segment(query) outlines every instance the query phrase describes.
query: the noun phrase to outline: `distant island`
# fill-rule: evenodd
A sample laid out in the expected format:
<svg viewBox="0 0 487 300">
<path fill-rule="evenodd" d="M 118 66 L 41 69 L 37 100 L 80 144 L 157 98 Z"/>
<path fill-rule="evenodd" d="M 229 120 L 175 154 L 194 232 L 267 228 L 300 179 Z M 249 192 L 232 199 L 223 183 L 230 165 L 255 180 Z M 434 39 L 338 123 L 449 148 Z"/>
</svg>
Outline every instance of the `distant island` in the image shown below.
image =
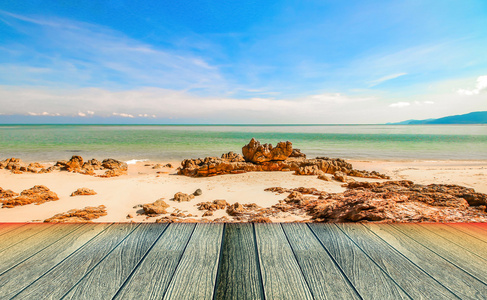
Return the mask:
<svg viewBox="0 0 487 300">
<path fill-rule="evenodd" d="M 487 111 L 481 111 L 477 112 L 473 112 L 466 114 L 449 116 L 435 119 L 417 120 L 413 119 L 395 123 L 387 123 L 387 125 L 408 125 L 431 124 L 487 124 Z"/>
</svg>

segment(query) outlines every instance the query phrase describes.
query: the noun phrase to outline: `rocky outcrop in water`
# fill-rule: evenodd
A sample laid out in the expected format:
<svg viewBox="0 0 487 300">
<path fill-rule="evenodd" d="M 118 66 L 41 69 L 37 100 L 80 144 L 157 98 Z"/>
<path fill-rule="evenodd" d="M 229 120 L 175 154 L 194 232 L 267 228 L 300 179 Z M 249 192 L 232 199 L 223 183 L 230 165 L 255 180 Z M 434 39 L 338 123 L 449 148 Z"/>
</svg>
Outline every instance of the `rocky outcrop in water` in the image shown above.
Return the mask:
<svg viewBox="0 0 487 300">
<path fill-rule="evenodd" d="M 296 175 L 322 175 L 323 173 L 334 174 L 338 171 L 351 176 L 383 179 L 387 179 L 390 177 L 375 172 L 371 172 L 354 170 L 351 164 L 341 159 L 334 159 L 326 157 L 319 157 L 312 159 L 306 159 L 301 155 L 297 155 L 300 157 L 288 157 L 293 153 L 292 142 L 281 142 L 274 148 L 270 145 L 266 144 L 262 145 L 253 138 L 249 144 L 243 147 L 244 156 L 231 152 L 223 154 L 221 158 L 215 157 L 207 157 L 203 159 L 186 159 L 181 162 L 181 166 L 178 170 L 178 174 L 195 177 L 203 177 L 227 174 L 236 174 L 248 172 L 265 171 L 294 171 Z"/>
<path fill-rule="evenodd" d="M 21 159 L 17 158 L 9 158 L 2 161 L 0 161 L 0 169 L 4 169 L 9 170 L 13 173 L 16 174 L 21 174 L 25 172 L 34 173 L 48 173 L 52 171 L 53 169 L 52 167 L 48 168 L 46 168 L 41 164 L 37 162 L 35 162 L 28 164 L 24 163 Z"/>
</svg>

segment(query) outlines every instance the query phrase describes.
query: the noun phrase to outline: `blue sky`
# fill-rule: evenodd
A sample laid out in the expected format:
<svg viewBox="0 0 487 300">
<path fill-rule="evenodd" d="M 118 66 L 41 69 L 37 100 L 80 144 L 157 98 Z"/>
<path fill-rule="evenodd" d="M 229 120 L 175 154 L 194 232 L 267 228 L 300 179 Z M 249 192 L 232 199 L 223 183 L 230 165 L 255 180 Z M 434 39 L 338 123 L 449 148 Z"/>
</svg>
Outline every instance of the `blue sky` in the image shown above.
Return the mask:
<svg viewBox="0 0 487 300">
<path fill-rule="evenodd" d="M 78 122 L 183 123 L 377 123 L 437 117 L 487 109 L 487 1 L 477 0 L 351 1 L 143 1 L 1 1 L 0 9 L 0 121 L 58 120 Z"/>
</svg>

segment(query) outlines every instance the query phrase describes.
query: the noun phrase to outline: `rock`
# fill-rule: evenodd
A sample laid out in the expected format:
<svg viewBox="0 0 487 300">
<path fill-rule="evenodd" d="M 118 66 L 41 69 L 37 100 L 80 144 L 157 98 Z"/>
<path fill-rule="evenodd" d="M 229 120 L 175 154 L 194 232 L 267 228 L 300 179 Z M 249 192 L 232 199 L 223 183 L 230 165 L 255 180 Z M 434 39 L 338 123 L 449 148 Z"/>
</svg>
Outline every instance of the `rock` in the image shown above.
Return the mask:
<svg viewBox="0 0 487 300">
<path fill-rule="evenodd" d="M 318 178 L 318 179 L 326 181 L 332 181 L 332 178 L 327 175 L 324 173 L 323 173 L 319 175 Z"/>
<path fill-rule="evenodd" d="M 249 220 L 250 223 L 272 223 L 272 221 L 267 217 L 258 216 L 254 217 L 250 219 Z"/>
<path fill-rule="evenodd" d="M 244 206 L 237 202 L 231 205 L 227 208 L 227 213 L 232 216 L 236 216 L 241 215 L 245 213 L 246 213 L 246 208 L 245 210 Z"/>
<path fill-rule="evenodd" d="M 18 193 L 11 191 L 13 190 L 8 190 L 2 189 L 0 186 L 0 199 L 3 199 L 15 197 L 19 195 Z"/>
<path fill-rule="evenodd" d="M 303 153 L 302 153 L 300 149 L 293 149 L 291 155 L 290 153 L 289 157 L 299 158 L 303 158 L 306 159 L 306 155 Z"/>
<path fill-rule="evenodd" d="M 170 163 L 165 164 L 163 167 L 166 168 L 173 168 L 173 165 Z"/>
<path fill-rule="evenodd" d="M 30 204 L 34 203 L 38 205 L 49 201 L 55 201 L 60 199 L 57 194 L 51 191 L 46 187 L 41 185 L 37 185 L 32 188 L 22 191 L 18 197 L 2 200 L 3 208 L 11 208 L 15 206 L 21 206 Z"/>
<path fill-rule="evenodd" d="M 107 170 L 103 175 L 98 175 L 97 177 L 107 178 L 116 177 L 127 174 L 127 171 L 122 169 L 115 169 L 111 170 Z"/>
<path fill-rule="evenodd" d="M 202 195 L 202 190 L 201 189 L 197 189 L 193 194 L 194 196 L 198 196 Z"/>
<path fill-rule="evenodd" d="M 88 188 L 82 187 L 84 188 L 79 188 L 70 195 L 71 196 L 89 195 L 94 195 L 98 194 L 93 190 Z"/>
<path fill-rule="evenodd" d="M 347 180 L 347 175 L 344 173 L 340 171 L 336 171 L 334 174 L 333 179 L 334 179 L 341 182 L 346 182 Z"/>
<path fill-rule="evenodd" d="M 144 204 L 142 206 L 143 209 L 145 214 L 151 215 L 153 214 L 157 215 L 158 214 L 165 214 L 167 213 L 166 208 L 168 208 L 170 206 L 161 199 L 158 200 L 152 203 Z"/>
<path fill-rule="evenodd" d="M 163 167 L 162 164 L 156 164 L 151 168 L 154 169 L 159 169 Z"/>
<path fill-rule="evenodd" d="M 302 166 L 297 169 L 294 174 L 297 175 L 316 175 L 321 174 L 324 172 L 316 165 L 304 165 L 306 166 Z"/>
<path fill-rule="evenodd" d="M 126 219 L 130 219 L 134 218 L 134 215 L 129 213 L 126 217 Z"/>
<path fill-rule="evenodd" d="M 64 166 L 65 169 L 70 172 L 77 172 L 81 170 L 83 165 L 83 159 L 81 156 L 75 155 L 76 156 L 72 156 L 71 158 Z"/>
<path fill-rule="evenodd" d="M 106 208 L 104 205 L 101 205 L 97 207 L 86 207 L 82 209 L 77 209 L 69 210 L 68 212 L 54 215 L 54 216 L 48 219 L 44 220 L 44 222 L 49 223 L 64 223 L 68 222 L 73 223 L 84 223 L 89 222 L 94 219 L 107 215 Z"/>
<path fill-rule="evenodd" d="M 202 202 L 197 204 L 199 210 L 204 210 L 213 211 L 221 209 L 224 209 L 230 206 L 228 202 L 224 200 L 215 200 L 212 202 Z"/>
<path fill-rule="evenodd" d="M 226 161 L 233 162 L 244 162 L 245 160 L 243 156 L 239 154 L 235 153 L 231 151 L 232 152 L 225 153 L 227 154 L 222 154 L 221 159 L 228 160 Z"/>
<path fill-rule="evenodd" d="M 175 194 L 173 200 L 178 202 L 189 201 L 193 199 L 194 199 L 194 195 L 192 194 L 189 195 L 181 192 L 179 192 Z"/>
<path fill-rule="evenodd" d="M 213 216 L 213 212 L 209 210 L 205 212 L 202 216 L 202 217 Z"/>
<path fill-rule="evenodd" d="M 103 160 L 102 165 L 103 168 L 113 170 L 117 169 L 123 171 L 127 171 L 128 169 L 128 165 L 124 162 L 109 158 L 110 159 L 107 159 Z"/>
<path fill-rule="evenodd" d="M 245 161 L 255 163 L 260 163 L 272 161 L 282 161 L 287 159 L 292 153 L 292 143 L 288 141 L 286 142 L 279 142 L 274 149 L 271 144 L 267 144 L 261 145 L 260 142 L 252 138 L 250 142 L 242 148 L 243 158 L 244 156 Z"/>
</svg>

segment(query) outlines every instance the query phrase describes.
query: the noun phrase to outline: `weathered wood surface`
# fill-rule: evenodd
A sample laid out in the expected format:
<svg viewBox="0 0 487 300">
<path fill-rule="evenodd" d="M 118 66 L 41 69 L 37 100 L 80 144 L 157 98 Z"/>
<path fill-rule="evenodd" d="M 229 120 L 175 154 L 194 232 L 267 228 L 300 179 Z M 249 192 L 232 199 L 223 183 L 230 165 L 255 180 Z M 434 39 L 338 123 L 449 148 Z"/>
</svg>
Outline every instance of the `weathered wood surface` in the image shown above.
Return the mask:
<svg viewBox="0 0 487 300">
<path fill-rule="evenodd" d="M 189 240 L 195 228 L 195 224 L 171 224 L 164 232 L 141 263 L 120 289 L 115 297 L 117 299 L 162 299 L 183 254 Z"/>
<path fill-rule="evenodd" d="M 226 224 L 224 238 L 222 246 L 220 267 L 214 299 L 229 299 L 264 299 L 264 293 L 260 278 L 261 278 L 253 225 L 251 224 Z"/>
<path fill-rule="evenodd" d="M 484 224 L 244 224 L 0 224 L 0 267 L 0 299 L 261 299 L 487 299 L 487 259 L 485 259 L 487 236 Z"/>
<path fill-rule="evenodd" d="M 342 269 L 345 274 L 361 296 L 365 299 L 376 299 L 377 295 L 381 295 L 380 299 L 410 299 L 408 295 L 391 279 L 389 275 L 378 266 L 334 224 L 310 224 L 310 227 L 320 240 L 324 246 Z"/>
<path fill-rule="evenodd" d="M 370 258 L 384 271 L 410 296 L 414 299 L 457 299 L 456 296 L 409 260 L 405 259 L 403 255 L 376 235 L 372 234 L 369 230 L 362 226 L 358 226 L 355 224 L 338 224 L 337 226 Z"/>
<path fill-rule="evenodd" d="M 97 225 L 86 225 L 50 245 L 50 246 L 43 249 L 31 257 L 12 268 L 0 276 L 0 299 L 9 298 L 28 286 L 75 251 L 110 225 L 106 224 L 99 224 Z M 53 283 L 50 287 L 56 287 Z"/>
<path fill-rule="evenodd" d="M 262 276 L 263 285 L 266 299 L 313 299 L 312 295 L 300 267 L 288 242 L 284 232 L 280 224 L 255 224 L 255 231 Z"/>
<path fill-rule="evenodd" d="M 126 280 L 131 273 L 163 232 L 167 225 L 151 224 L 142 224 L 132 233 L 113 251 L 88 274 L 74 286 L 68 294 L 63 297 L 63 299 L 85 299 L 89 300 L 102 299 L 111 299 Z"/>
<path fill-rule="evenodd" d="M 464 249 L 483 258 L 483 259 L 487 261 L 487 243 L 471 236 L 463 234 L 464 235 L 459 235 L 461 232 L 456 229 L 443 224 L 427 224 L 431 226 L 418 225 L 423 230 L 427 230 L 431 232 Z"/>
<path fill-rule="evenodd" d="M 302 270 L 304 276 L 315 299 L 360 299 L 355 289 L 340 269 L 321 244 L 309 227 L 298 224 L 283 224 L 282 226 L 297 260 Z"/>
<path fill-rule="evenodd" d="M 367 227 L 399 251 L 406 257 L 451 291 L 460 298 L 465 299 L 484 299 L 487 294 L 487 286 L 475 277 L 462 270 L 452 263 L 409 236 L 402 232 L 413 226 L 418 226 L 414 224 L 388 225 L 366 224 Z M 434 243 L 441 243 L 445 240 L 438 237 L 430 241 Z M 421 236 L 420 232 L 416 237 Z"/>
<path fill-rule="evenodd" d="M 213 296 L 219 262 L 223 230 L 223 224 L 197 224 L 192 236 L 177 267 L 175 272 L 163 299 L 211 299 Z"/>
<path fill-rule="evenodd" d="M 25 260 L 53 244 L 67 235 L 83 226 L 83 224 L 58 224 L 49 228 L 49 230 L 44 230 L 19 243 L 16 244 L 0 252 L 0 274 L 2 274 L 9 269 Z"/>
</svg>

